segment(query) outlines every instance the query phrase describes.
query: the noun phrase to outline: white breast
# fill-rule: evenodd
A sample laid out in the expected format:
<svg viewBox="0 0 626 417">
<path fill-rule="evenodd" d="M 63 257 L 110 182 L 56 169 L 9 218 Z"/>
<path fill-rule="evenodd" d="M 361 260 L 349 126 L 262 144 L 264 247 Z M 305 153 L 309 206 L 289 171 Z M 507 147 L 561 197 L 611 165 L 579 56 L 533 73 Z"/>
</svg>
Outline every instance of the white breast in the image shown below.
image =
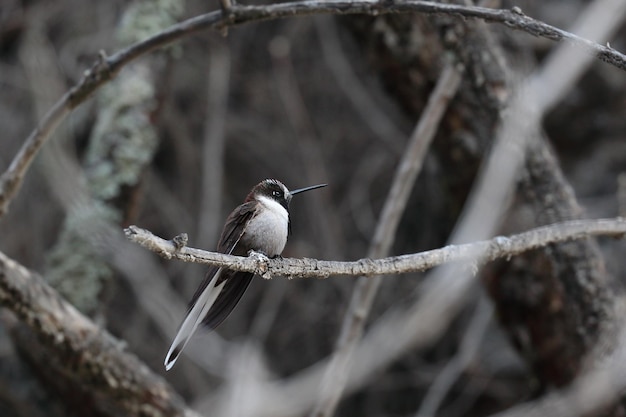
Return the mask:
<svg viewBox="0 0 626 417">
<path fill-rule="evenodd" d="M 261 251 L 270 257 L 278 255 L 283 251 L 287 241 L 289 216 L 286 209 L 273 199 L 261 196 L 257 199 L 261 205 L 257 215 L 250 221 L 246 228 L 243 239 L 247 245 L 257 251 Z"/>
</svg>

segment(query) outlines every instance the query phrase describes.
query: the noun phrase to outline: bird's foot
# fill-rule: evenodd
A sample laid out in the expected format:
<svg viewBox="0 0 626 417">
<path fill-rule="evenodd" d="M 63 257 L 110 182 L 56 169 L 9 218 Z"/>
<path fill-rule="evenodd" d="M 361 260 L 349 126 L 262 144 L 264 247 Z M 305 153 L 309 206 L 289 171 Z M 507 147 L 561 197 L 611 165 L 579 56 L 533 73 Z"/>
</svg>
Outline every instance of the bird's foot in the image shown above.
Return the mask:
<svg viewBox="0 0 626 417">
<path fill-rule="evenodd" d="M 248 253 L 248 256 L 256 260 L 257 265 L 257 269 L 256 273 L 260 276 L 265 279 L 271 279 L 272 277 L 269 271 L 269 267 L 268 263 L 270 258 L 263 252 L 261 251 L 250 250 Z"/>
<path fill-rule="evenodd" d="M 248 256 L 251 257 L 258 258 L 262 259 L 265 258 L 269 259 L 270 257 L 264 252 L 259 250 L 259 251 L 252 249 L 248 251 Z"/>
</svg>

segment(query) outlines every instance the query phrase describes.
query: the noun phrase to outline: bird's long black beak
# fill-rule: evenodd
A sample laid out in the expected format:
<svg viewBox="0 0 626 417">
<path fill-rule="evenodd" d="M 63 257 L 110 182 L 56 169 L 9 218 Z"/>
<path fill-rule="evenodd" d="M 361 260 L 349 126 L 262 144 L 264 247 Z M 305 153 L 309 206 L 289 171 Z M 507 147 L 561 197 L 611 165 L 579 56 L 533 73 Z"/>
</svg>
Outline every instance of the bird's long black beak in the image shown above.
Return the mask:
<svg viewBox="0 0 626 417">
<path fill-rule="evenodd" d="M 295 190 L 291 191 L 289 191 L 291 195 L 293 195 L 307 191 L 309 191 L 315 189 L 324 187 L 328 185 L 329 184 L 319 184 L 317 185 L 311 186 Z"/>
</svg>

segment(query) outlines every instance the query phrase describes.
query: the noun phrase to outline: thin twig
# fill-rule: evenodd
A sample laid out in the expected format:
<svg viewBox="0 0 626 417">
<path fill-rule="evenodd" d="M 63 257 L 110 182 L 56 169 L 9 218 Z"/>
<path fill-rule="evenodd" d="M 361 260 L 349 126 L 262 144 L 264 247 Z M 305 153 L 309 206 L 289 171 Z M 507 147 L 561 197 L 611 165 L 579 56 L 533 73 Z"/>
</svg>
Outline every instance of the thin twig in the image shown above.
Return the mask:
<svg viewBox="0 0 626 417">
<path fill-rule="evenodd" d="M 327 278 L 332 275 L 359 276 L 385 275 L 424 271 L 440 265 L 455 262 L 487 262 L 503 258 L 509 258 L 527 251 L 543 247 L 548 244 L 569 241 L 594 236 L 608 236 L 621 238 L 626 232 L 626 219 L 620 218 L 570 221 L 537 228 L 518 234 L 507 237 L 499 236 L 489 240 L 449 246 L 424 252 L 377 259 L 363 259 L 355 261 L 329 261 L 303 258 L 264 259 L 260 257 L 241 257 L 187 247 L 177 249 L 173 242 L 156 236 L 147 230 L 132 226 L 124 230 L 128 239 L 165 258 L 223 267 L 238 271 L 251 272 L 269 278 L 273 276 L 285 276 L 291 278 Z M 476 260 L 477 255 L 482 255 L 481 260 Z"/>
<path fill-rule="evenodd" d="M 286 119 L 292 127 L 295 135 L 295 146 L 301 156 L 298 160 L 305 178 L 311 183 L 315 181 L 327 181 L 330 177 L 327 167 L 327 157 L 319 145 L 320 141 L 316 136 L 316 131 L 296 76 L 293 66 L 293 58 L 291 54 L 291 45 L 285 38 L 277 37 L 271 42 L 269 50 L 272 57 L 277 92 L 283 103 Z M 325 255 L 342 256 L 342 250 L 339 244 L 344 233 L 342 232 L 343 224 L 336 211 L 332 210 L 328 201 L 322 197 L 311 200 L 307 206 L 308 216 L 314 224 L 321 226 L 317 229 Z"/>
<path fill-rule="evenodd" d="M 343 15 L 352 14 L 365 14 L 374 15 L 400 13 L 438 13 L 465 18 L 470 17 L 501 24 L 536 36 L 558 41 L 565 40 L 593 54 L 599 59 L 621 69 L 626 71 L 626 56 L 608 46 L 604 46 L 574 34 L 526 16 L 517 8 L 509 10 L 447 4 L 416 0 L 406 0 L 401 2 L 305 1 L 259 6 L 232 5 L 227 13 L 221 10 L 197 16 L 172 26 L 143 41 L 135 43 L 111 56 L 107 56 L 102 50 L 95 64 L 85 72 L 83 76 L 44 116 L 26 140 L 6 171 L 0 178 L 0 216 L 5 214 L 10 203 L 20 189 L 25 173 L 40 149 L 55 129 L 71 111 L 88 98 L 129 62 L 153 50 L 164 46 L 198 31 L 208 29 L 221 29 L 250 22 L 323 14 Z"/>
<path fill-rule="evenodd" d="M 430 385 L 416 414 L 416 417 L 429 417 L 437 415 L 438 409 L 452 387 L 457 381 L 461 375 L 474 359 L 483 339 L 493 314 L 493 307 L 486 297 L 482 297 L 462 337 L 458 351 L 455 355 L 446 365 Z"/>
<path fill-rule="evenodd" d="M 225 123 L 228 112 L 228 103 L 231 63 L 231 57 L 228 49 L 220 45 L 216 45 L 213 49 L 212 59 L 209 66 L 209 72 L 207 92 L 207 102 L 206 121 L 202 154 L 202 191 L 198 225 L 199 245 L 203 247 L 210 247 L 218 240 L 220 231 L 218 219 L 221 219 L 221 210 L 223 190 L 225 137 Z"/>
<path fill-rule="evenodd" d="M 336 22 L 329 17 L 321 17 L 314 20 L 317 34 L 320 41 L 321 50 L 326 64 L 336 80 L 336 85 L 341 89 L 361 120 L 377 137 L 384 144 L 386 149 L 397 155 L 402 152 L 402 146 L 406 136 L 381 107 L 367 87 L 359 78 L 344 51 L 341 44 Z"/>
</svg>

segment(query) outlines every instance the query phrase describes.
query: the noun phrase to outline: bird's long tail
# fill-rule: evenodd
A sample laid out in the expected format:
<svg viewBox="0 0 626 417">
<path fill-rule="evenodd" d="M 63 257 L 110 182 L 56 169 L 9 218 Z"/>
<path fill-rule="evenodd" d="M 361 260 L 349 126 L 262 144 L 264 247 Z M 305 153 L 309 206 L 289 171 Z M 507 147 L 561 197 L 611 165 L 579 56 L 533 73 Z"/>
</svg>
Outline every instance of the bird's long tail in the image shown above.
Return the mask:
<svg viewBox="0 0 626 417">
<path fill-rule="evenodd" d="M 167 372 L 173 367 L 181 353 L 204 318 L 219 296 L 227 280 L 222 281 L 219 285 L 216 285 L 222 272 L 221 267 L 214 275 L 206 287 L 199 296 L 191 308 L 180 326 L 176 335 L 166 356 L 164 363 Z"/>
</svg>

